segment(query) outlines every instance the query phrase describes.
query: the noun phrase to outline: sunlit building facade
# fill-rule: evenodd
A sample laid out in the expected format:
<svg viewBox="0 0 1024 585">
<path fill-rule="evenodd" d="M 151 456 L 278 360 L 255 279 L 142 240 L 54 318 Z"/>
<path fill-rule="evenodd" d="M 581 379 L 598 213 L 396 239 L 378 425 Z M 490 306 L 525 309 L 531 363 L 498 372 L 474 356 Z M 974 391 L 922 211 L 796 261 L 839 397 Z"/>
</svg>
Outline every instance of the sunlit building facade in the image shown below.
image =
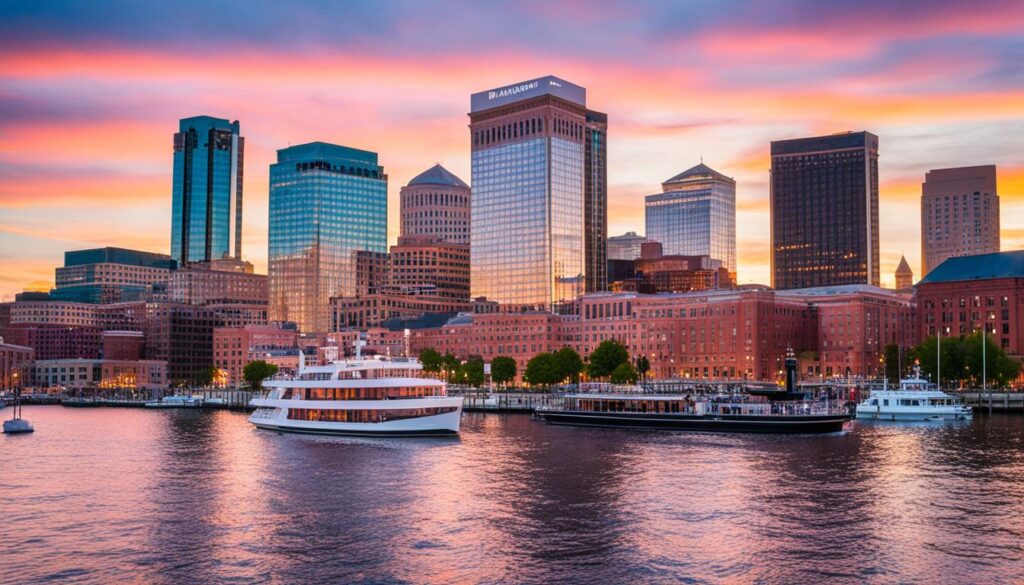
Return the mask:
<svg viewBox="0 0 1024 585">
<path fill-rule="evenodd" d="M 238 122 L 206 116 L 198 116 L 180 120 L 179 131 L 174 135 L 171 256 L 180 265 L 197 261 L 207 261 L 225 256 L 241 258 L 241 243 L 244 143 Z"/>
<path fill-rule="evenodd" d="M 643 243 L 647 242 L 647 238 L 632 232 L 628 232 L 622 235 L 607 238 L 607 254 L 608 260 L 620 260 L 631 261 L 635 260 L 641 256 L 641 247 Z"/>
<path fill-rule="evenodd" d="M 586 236 L 585 170 L 588 121 L 585 89 L 560 79 L 549 76 L 472 95 L 470 115 L 472 166 L 471 284 L 473 297 L 484 297 L 506 305 L 545 307 L 574 298 L 586 290 Z"/>
<path fill-rule="evenodd" d="M 850 132 L 833 135 L 771 142 L 771 176 L 770 187 L 771 209 L 772 284 L 777 290 L 852 284 L 867 284 L 878 286 L 880 281 L 879 252 L 878 137 L 868 132 Z"/>
<path fill-rule="evenodd" d="M 385 254 L 387 250 L 387 179 L 376 153 L 330 144 L 315 142 L 279 150 L 277 163 L 270 168 L 268 283 L 270 320 L 295 322 L 303 332 L 327 332 L 330 327 L 329 302 L 331 297 L 357 294 L 357 251 Z"/>
<path fill-rule="evenodd" d="M 937 169 L 927 172 L 922 187 L 921 212 L 922 254 L 925 276 L 949 257 L 994 253 L 1000 251 L 1000 201 L 997 192 L 996 165 Z"/>
<path fill-rule="evenodd" d="M 648 195 L 645 199 L 645 220 L 647 241 L 660 242 L 666 255 L 707 256 L 722 262 L 735 280 L 736 263 L 735 181 L 701 163 L 669 179 L 662 184 L 663 193 Z"/>
<path fill-rule="evenodd" d="M 55 268 L 55 288 L 50 291 L 49 299 L 57 301 L 92 303 L 112 303 L 148 300 L 165 293 L 169 277 L 178 264 L 167 255 L 120 248 L 103 248 L 71 251 L 65 252 L 64 266 Z"/>
</svg>

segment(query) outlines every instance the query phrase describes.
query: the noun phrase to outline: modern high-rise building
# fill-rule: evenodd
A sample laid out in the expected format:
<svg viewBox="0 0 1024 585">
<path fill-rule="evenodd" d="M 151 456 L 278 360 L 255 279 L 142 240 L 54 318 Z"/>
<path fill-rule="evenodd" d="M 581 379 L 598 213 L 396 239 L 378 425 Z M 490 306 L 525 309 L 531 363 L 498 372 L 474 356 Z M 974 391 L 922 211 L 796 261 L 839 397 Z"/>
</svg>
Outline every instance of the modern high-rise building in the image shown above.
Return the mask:
<svg viewBox="0 0 1024 585">
<path fill-rule="evenodd" d="M 666 255 L 707 256 L 722 262 L 734 280 L 736 275 L 736 262 L 735 181 L 701 163 L 669 179 L 662 184 L 663 193 L 648 195 L 645 199 L 646 239 L 651 242 L 660 242 Z"/>
<path fill-rule="evenodd" d="M 439 164 L 434 166 L 413 178 L 409 183 L 400 190 L 400 233 L 402 237 L 429 236 L 445 241 L 468 245 L 470 240 L 470 187 L 458 177 Z"/>
<path fill-rule="evenodd" d="M 588 110 L 586 114 L 585 145 L 584 210 L 585 292 L 596 292 L 608 290 L 607 257 L 607 114 Z"/>
<path fill-rule="evenodd" d="M 239 123 L 207 116 L 180 119 L 179 131 L 174 135 L 171 256 L 180 265 L 198 261 L 208 261 L 226 256 L 241 258 L 241 231 L 242 219 L 244 140 L 240 135 Z"/>
<path fill-rule="evenodd" d="M 631 261 L 635 260 L 641 256 L 641 248 L 642 244 L 647 242 L 647 238 L 631 231 L 622 235 L 609 237 L 607 240 L 607 252 L 608 260 L 626 260 Z"/>
<path fill-rule="evenodd" d="M 586 89 L 550 75 L 472 95 L 470 117 L 472 164 L 471 286 L 473 297 L 482 297 L 504 304 L 524 306 L 548 306 L 578 297 L 587 287 L 587 182 L 603 180 L 603 171 L 587 173 L 588 159 L 594 169 L 604 166 L 604 116 L 586 109 Z M 596 209 L 595 201 L 605 197 L 605 186 L 593 186 L 591 206 Z M 591 216 L 591 229 L 596 221 L 597 211 Z M 587 142 L 591 142 L 591 157 L 587 156 Z"/>
<path fill-rule="evenodd" d="M 878 136 L 862 131 L 771 142 L 771 208 L 772 284 L 777 290 L 852 284 L 879 285 Z"/>
<path fill-rule="evenodd" d="M 356 295 L 357 254 L 360 250 L 384 254 L 387 250 L 387 177 L 376 153 L 319 142 L 279 149 L 277 163 L 270 166 L 268 284 L 270 320 L 296 322 L 302 332 L 326 332 L 330 329 L 329 308 L 330 297 Z"/>
<path fill-rule="evenodd" d="M 922 254 L 925 276 L 949 257 L 994 253 L 1000 251 L 1000 209 L 996 183 L 996 165 L 985 165 L 969 167 L 938 169 L 927 172 L 922 187 L 921 214 L 922 238 Z"/>
</svg>

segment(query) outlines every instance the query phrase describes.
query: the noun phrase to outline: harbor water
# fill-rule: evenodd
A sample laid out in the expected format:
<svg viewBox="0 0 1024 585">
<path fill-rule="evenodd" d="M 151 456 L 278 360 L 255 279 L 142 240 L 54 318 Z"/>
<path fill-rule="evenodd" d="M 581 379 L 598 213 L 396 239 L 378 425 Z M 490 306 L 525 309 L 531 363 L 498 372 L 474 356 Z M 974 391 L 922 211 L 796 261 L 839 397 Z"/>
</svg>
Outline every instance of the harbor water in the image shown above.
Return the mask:
<svg viewBox="0 0 1024 585">
<path fill-rule="evenodd" d="M 33 435 L 0 437 L 0 583 L 748 583 L 1013 583 L 1024 576 L 1024 416 L 997 414 L 962 423 L 894 424 L 852 423 L 847 433 L 819 436 L 718 435 L 554 427 L 518 414 L 466 414 L 457 439 L 355 439 L 286 435 L 254 430 L 241 413 L 222 411 L 27 407 L 23 414 L 37 429 Z"/>
</svg>

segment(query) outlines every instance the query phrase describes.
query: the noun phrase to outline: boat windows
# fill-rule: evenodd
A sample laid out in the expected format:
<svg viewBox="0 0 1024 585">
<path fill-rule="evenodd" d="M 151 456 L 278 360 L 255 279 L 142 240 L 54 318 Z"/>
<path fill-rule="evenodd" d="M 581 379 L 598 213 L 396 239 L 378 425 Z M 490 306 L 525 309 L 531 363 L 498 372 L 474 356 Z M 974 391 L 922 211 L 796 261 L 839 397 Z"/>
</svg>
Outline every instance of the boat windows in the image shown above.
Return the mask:
<svg viewBox="0 0 1024 585">
<path fill-rule="evenodd" d="M 290 420 L 317 422 L 379 423 L 399 420 L 432 416 L 454 412 L 459 408 L 456 407 L 436 407 L 432 408 L 390 409 L 343 410 L 339 409 L 289 409 L 287 417 Z"/>
<path fill-rule="evenodd" d="M 380 387 L 358 388 L 308 388 L 299 390 L 296 394 L 296 398 L 308 400 L 325 400 L 329 401 L 348 400 L 374 400 L 397 399 L 410 399 L 445 395 L 444 388 L 440 386 L 413 386 L 411 387 Z"/>
</svg>

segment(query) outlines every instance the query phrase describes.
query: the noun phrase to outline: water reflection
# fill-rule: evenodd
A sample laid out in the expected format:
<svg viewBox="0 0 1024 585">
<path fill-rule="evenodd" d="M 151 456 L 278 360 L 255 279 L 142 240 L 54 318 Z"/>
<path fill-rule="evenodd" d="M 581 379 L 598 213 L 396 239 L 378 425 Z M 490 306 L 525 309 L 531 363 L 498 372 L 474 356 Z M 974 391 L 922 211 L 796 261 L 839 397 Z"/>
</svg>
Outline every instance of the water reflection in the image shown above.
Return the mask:
<svg viewBox="0 0 1024 585">
<path fill-rule="evenodd" d="M 411 583 L 694 582 L 1009 582 L 1018 577 L 1024 553 L 1024 416 L 982 416 L 967 424 L 854 424 L 848 433 L 819 437 L 726 436 L 551 427 L 522 416 L 466 415 L 461 439 L 395 441 L 309 437 L 254 431 L 240 414 L 217 412 L 33 407 L 25 412 L 38 429 L 31 437 L 0 437 L 0 482 L 5 518 L 0 528 L 0 582 L 109 582 L 129 580 L 151 583 L 242 582 L 407 582 Z"/>
</svg>

